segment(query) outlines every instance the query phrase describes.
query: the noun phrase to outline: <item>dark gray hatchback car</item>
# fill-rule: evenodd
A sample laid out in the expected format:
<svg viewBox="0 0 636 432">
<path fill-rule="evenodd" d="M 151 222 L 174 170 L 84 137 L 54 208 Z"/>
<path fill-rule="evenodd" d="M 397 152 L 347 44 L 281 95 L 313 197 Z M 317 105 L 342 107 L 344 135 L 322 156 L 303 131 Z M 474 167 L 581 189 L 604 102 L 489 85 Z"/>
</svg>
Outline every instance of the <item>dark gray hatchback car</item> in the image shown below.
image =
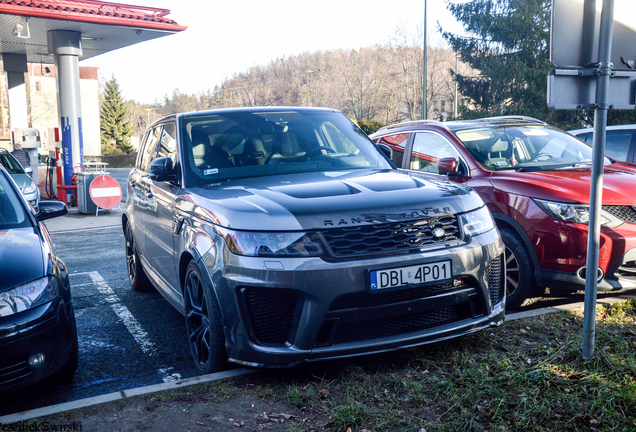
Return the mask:
<svg viewBox="0 0 636 432">
<path fill-rule="evenodd" d="M 186 317 L 187 336 L 196 368 L 203 374 L 224 368 L 227 361 L 256 367 L 285 367 L 304 362 L 393 350 L 446 339 L 503 323 L 505 303 L 503 245 L 491 215 L 473 189 L 426 174 L 397 170 L 382 151 L 345 116 L 336 110 L 270 107 L 209 111 L 168 116 L 154 123 L 144 134 L 138 160 L 128 179 L 128 198 L 123 218 L 130 284 L 137 291 L 154 287 Z"/>
</svg>

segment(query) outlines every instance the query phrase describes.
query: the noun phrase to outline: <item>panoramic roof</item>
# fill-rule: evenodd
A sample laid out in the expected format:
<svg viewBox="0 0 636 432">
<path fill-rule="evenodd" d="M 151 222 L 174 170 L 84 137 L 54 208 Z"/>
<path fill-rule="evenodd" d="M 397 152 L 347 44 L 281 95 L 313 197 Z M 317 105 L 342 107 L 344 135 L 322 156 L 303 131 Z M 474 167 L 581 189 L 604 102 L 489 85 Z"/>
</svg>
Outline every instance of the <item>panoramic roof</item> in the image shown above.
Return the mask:
<svg viewBox="0 0 636 432">
<path fill-rule="evenodd" d="M 112 3 L 90 0 L 77 1 L 71 0 L 2 0 L 0 4 L 0 53 L 26 54 L 28 62 L 35 63 L 39 62 L 54 63 L 53 55 L 48 55 L 47 40 L 47 31 L 52 30 L 64 30 L 81 32 L 83 53 L 80 60 L 89 58 L 127 46 L 183 31 L 187 28 L 166 17 L 170 10 Z M 17 23 L 28 23 L 29 37 L 24 39 L 12 34 Z"/>
</svg>

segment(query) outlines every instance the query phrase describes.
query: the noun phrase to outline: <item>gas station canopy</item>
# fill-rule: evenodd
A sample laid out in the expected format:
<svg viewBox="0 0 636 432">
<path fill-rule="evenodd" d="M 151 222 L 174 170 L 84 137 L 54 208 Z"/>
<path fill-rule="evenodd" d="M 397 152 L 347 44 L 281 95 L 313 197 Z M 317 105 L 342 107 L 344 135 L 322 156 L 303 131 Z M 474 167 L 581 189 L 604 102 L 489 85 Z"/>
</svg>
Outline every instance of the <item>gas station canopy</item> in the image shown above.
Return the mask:
<svg viewBox="0 0 636 432">
<path fill-rule="evenodd" d="M 53 54 L 48 54 L 47 43 L 47 32 L 56 30 L 80 32 L 81 36 L 82 60 L 124 47 L 179 32 L 188 28 L 179 25 L 174 21 L 165 17 L 170 10 L 147 7 L 143 7 L 89 0 L 76 1 L 70 0 L 2 0 L 0 4 L 0 53 L 26 55 L 29 63 L 54 63 Z"/>
</svg>

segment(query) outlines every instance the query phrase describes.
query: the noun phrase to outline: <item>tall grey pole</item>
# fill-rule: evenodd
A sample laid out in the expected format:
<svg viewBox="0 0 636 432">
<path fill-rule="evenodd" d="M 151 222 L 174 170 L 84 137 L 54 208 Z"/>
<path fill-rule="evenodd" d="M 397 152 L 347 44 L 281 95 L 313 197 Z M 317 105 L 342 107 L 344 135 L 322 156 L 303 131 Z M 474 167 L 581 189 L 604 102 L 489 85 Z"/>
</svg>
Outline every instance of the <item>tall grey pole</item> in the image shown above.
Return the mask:
<svg viewBox="0 0 636 432">
<path fill-rule="evenodd" d="M 306 71 L 306 106 L 309 107 L 309 73 L 313 71 Z"/>
<path fill-rule="evenodd" d="M 582 355 L 585 360 L 589 358 L 594 354 L 595 331 L 595 319 L 597 295 L 597 271 L 599 259 L 600 239 L 600 217 L 602 203 L 605 139 L 608 105 L 608 94 L 610 77 L 612 66 L 611 61 L 612 38 L 614 14 L 614 0 L 603 0 L 600 28 L 598 73 L 596 89 L 596 101 L 594 129 L 592 170 L 591 174 L 588 243 L 585 292 Z"/>
<path fill-rule="evenodd" d="M 83 165 L 83 141 L 81 109 L 79 67 L 78 62 L 82 54 L 81 41 L 81 33 L 73 31 L 56 31 L 48 31 L 48 53 L 54 54 L 57 80 L 61 133 L 62 134 L 64 185 L 71 185 L 74 166 Z"/>
<path fill-rule="evenodd" d="M 422 97 L 422 118 L 423 120 L 427 118 L 427 0 L 424 0 L 424 13 L 423 36 L 423 74 Z"/>
<path fill-rule="evenodd" d="M 455 71 L 455 75 L 456 79 L 455 78 L 454 94 L 453 115 L 453 120 L 457 120 L 458 110 L 458 83 L 457 79 L 458 69 L 458 52 L 456 51 Z"/>
</svg>

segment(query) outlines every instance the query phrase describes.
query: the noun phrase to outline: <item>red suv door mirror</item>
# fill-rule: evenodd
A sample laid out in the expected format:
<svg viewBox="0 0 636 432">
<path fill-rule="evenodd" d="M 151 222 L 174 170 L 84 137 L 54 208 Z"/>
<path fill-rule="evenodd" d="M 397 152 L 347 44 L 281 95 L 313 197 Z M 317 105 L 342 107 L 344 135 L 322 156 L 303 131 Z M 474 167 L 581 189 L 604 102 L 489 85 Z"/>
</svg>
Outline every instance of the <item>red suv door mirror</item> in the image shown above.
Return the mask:
<svg viewBox="0 0 636 432">
<path fill-rule="evenodd" d="M 437 163 L 438 169 L 439 174 L 444 175 L 455 177 L 461 176 L 458 167 L 458 163 L 456 159 L 452 157 L 440 158 Z"/>
</svg>

